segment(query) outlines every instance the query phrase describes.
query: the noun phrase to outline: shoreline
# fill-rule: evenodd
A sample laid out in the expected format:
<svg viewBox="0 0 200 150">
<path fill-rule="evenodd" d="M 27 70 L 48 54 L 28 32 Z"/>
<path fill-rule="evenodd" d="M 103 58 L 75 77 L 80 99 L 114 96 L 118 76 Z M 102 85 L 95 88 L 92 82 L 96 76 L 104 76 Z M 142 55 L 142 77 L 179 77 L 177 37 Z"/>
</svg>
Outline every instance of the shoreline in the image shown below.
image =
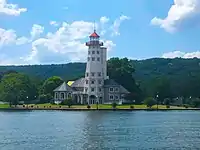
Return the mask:
<svg viewBox="0 0 200 150">
<path fill-rule="evenodd" d="M 94 108 L 86 109 L 88 108 L 0 108 L 0 111 L 27 111 L 48 110 L 53 111 L 51 110 L 60 111 L 189 111 L 187 110 L 192 111 L 190 110 L 195 111 L 199 111 L 200 109 L 200 108 L 184 108 L 186 109 L 180 108 L 181 109 L 177 108 L 171 108 L 167 109 L 166 107 L 166 109 L 162 108 L 163 109 L 158 109 L 152 108 L 154 109 L 144 108 L 136 108 L 132 109 L 128 108 L 118 108 L 114 109 L 110 108 L 102 108 L 98 109 Z"/>
</svg>

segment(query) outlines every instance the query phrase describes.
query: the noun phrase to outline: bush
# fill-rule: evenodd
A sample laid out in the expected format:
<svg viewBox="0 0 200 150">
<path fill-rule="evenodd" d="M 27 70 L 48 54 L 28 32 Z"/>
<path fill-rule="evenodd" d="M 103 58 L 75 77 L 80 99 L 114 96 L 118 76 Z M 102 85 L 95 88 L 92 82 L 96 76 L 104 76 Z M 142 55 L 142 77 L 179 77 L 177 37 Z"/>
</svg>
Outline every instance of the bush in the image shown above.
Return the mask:
<svg viewBox="0 0 200 150">
<path fill-rule="evenodd" d="M 132 105 L 131 104 L 130 109 L 134 109 L 134 106 Z"/>
<path fill-rule="evenodd" d="M 190 106 L 186 104 L 182 105 L 186 108 L 188 108 Z"/>
<path fill-rule="evenodd" d="M 144 104 L 148 106 L 147 107 L 151 108 L 152 106 L 156 104 L 156 101 L 151 97 L 149 97 L 144 100 Z"/>
<path fill-rule="evenodd" d="M 61 105 L 66 105 L 70 108 L 72 106 L 73 102 L 71 98 L 69 99 L 67 99 L 61 102 Z"/>
<path fill-rule="evenodd" d="M 166 105 L 166 109 L 167 107 L 169 110 L 170 106 L 171 105 Z"/>
<path fill-rule="evenodd" d="M 61 108 L 61 106 L 58 107 Z"/>
<path fill-rule="evenodd" d="M 51 101 L 52 97 L 50 94 L 43 94 L 39 96 L 39 104 L 49 103 Z"/>
<path fill-rule="evenodd" d="M 115 109 L 116 109 L 117 105 L 117 103 L 115 102 L 112 103 L 112 108 Z"/>
<path fill-rule="evenodd" d="M 92 107 L 89 105 L 87 105 L 87 108 L 90 109 Z"/>
</svg>

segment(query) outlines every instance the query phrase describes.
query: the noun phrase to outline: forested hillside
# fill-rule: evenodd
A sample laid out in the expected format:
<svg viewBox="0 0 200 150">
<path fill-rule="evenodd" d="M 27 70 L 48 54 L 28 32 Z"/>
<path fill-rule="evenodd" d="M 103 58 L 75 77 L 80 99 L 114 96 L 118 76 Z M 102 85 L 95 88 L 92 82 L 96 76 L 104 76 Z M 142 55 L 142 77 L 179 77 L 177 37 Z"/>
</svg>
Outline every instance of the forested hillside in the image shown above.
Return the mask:
<svg viewBox="0 0 200 150">
<path fill-rule="evenodd" d="M 173 59 L 169 59 L 155 58 L 144 60 L 131 60 L 115 58 L 111 58 L 108 62 L 108 75 L 124 86 L 126 88 L 133 94 L 134 99 L 140 99 L 140 101 L 145 97 L 154 97 L 158 94 L 162 102 L 164 98 L 184 97 L 200 97 L 200 59 L 195 58 L 193 59 L 183 59 L 179 58 Z M 70 64 L 48 65 L 43 65 L 21 66 L 0 66 L 0 72 L 2 77 L 11 72 L 11 73 L 15 71 L 19 73 L 23 73 L 29 76 L 34 83 L 40 90 L 45 80 L 51 77 L 56 76 L 61 77 L 62 80 L 73 80 L 78 78 L 84 76 L 85 68 L 86 67 L 85 63 L 68 63 Z"/>
</svg>

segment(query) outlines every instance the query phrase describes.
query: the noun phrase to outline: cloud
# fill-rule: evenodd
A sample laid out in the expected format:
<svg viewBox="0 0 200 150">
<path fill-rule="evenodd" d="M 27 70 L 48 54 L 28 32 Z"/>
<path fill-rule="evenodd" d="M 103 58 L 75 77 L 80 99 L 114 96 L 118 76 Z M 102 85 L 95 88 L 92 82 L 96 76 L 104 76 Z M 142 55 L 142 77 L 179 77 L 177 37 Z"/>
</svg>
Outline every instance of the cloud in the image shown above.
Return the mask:
<svg viewBox="0 0 200 150">
<path fill-rule="evenodd" d="M 108 23 L 110 19 L 108 17 L 104 16 L 100 18 L 100 26 L 101 30 L 100 35 L 102 35 L 106 34 L 106 30 L 107 32 L 106 28 L 107 29 L 106 23 Z"/>
<path fill-rule="evenodd" d="M 6 30 L 0 28 L 0 64 L 3 65 L 13 64 L 17 65 L 22 64 L 43 64 L 75 62 L 85 62 L 87 57 L 87 53 L 88 47 L 85 46 L 85 42 L 89 40 L 88 36 L 93 32 L 94 28 L 94 23 L 81 20 L 79 21 L 75 21 L 70 23 L 68 22 L 62 22 L 56 30 L 57 31 L 44 32 L 44 28 L 42 25 L 34 24 L 33 25 L 30 31 L 30 36 L 24 37 L 26 36 L 18 36 L 14 30 L 10 29 Z M 109 24 L 109 18 L 105 17 L 101 17 L 96 25 L 100 34 L 104 28 L 100 25 L 106 25 L 105 31 L 110 35 L 113 30 L 109 27 L 115 24 Z M 117 45 L 110 39 L 105 39 L 100 40 L 104 42 L 104 46 L 108 48 L 108 51 L 110 51 Z M 121 16 L 118 20 L 124 20 L 129 19 L 125 16 Z M 58 23 L 56 22 L 48 22 L 51 24 Z M 116 30 L 119 32 L 119 29 Z"/>
<path fill-rule="evenodd" d="M 151 24 L 159 26 L 164 29 L 168 32 L 172 32 L 170 33 L 177 31 L 180 26 L 184 25 L 184 23 L 193 19 L 194 22 L 195 18 L 195 17 L 200 16 L 200 0 L 174 0 L 174 3 L 169 10 L 168 13 L 167 17 L 163 19 L 156 17 L 155 17 L 151 20 Z"/>
<path fill-rule="evenodd" d="M 59 26 L 59 23 L 55 21 L 50 21 L 50 25 L 55 26 L 55 27 Z"/>
<path fill-rule="evenodd" d="M 34 24 L 32 27 L 32 29 L 30 33 L 31 34 L 31 38 L 34 39 L 39 37 L 44 31 L 44 27 L 40 26 L 42 25 Z"/>
<path fill-rule="evenodd" d="M 123 15 L 120 16 L 120 17 L 115 20 L 113 25 L 111 26 L 112 32 L 112 36 L 119 36 L 120 34 L 119 30 L 120 26 L 123 21 L 131 19 L 130 18 L 130 17 Z"/>
<path fill-rule="evenodd" d="M 4 14 L 9 15 L 18 16 L 22 13 L 27 11 L 27 8 L 19 8 L 17 4 L 9 4 L 8 5 L 7 0 L 0 0 L 0 15 L 1 13 Z"/>
<path fill-rule="evenodd" d="M 192 52 L 187 52 L 189 53 L 185 52 L 178 51 L 175 51 L 171 52 L 165 53 L 161 56 L 164 58 L 196 58 L 194 57 L 199 58 L 200 58 L 200 51 Z"/>
</svg>

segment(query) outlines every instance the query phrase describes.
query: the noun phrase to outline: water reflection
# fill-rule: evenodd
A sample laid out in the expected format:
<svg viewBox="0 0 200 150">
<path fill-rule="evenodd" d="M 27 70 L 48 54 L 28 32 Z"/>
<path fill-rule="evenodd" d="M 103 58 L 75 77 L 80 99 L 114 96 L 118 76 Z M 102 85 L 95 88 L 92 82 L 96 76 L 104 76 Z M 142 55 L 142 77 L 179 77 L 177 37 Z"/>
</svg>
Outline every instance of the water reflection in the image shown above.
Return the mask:
<svg viewBox="0 0 200 150">
<path fill-rule="evenodd" d="M 200 112 L 196 111 L 181 111 L 159 112 L 105 112 L 75 112 L 53 111 L 35 111 L 31 112 L 0 112 L 1 121 L 0 122 L 0 150 L 19 150 L 23 149 L 36 150 L 95 150 L 130 149 L 136 150 L 138 149 L 143 150 L 154 149 L 158 150 L 169 149 L 194 150 L 200 148 Z"/>
</svg>

